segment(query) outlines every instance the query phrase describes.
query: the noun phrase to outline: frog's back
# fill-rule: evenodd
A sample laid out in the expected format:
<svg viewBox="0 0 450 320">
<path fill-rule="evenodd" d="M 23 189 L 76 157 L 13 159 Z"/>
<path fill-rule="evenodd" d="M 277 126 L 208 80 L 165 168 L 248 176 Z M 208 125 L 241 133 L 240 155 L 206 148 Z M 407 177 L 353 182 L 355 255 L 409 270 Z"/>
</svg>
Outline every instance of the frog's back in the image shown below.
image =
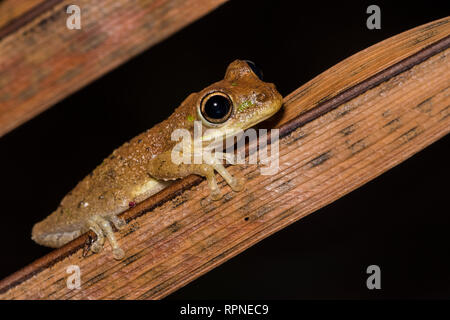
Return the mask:
<svg viewBox="0 0 450 320">
<path fill-rule="evenodd" d="M 65 196 L 56 210 L 44 220 L 33 226 L 32 237 L 37 243 L 52 247 L 58 247 L 82 234 L 88 230 L 85 222 L 90 216 L 99 215 L 106 218 L 116 215 L 128 209 L 131 205 L 142 201 L 166 187 L 170 183 L 152 178 L 147 169 L 150 160 L 172 147 L 176 142 L 171 141 L 171 133 L 180 126 L 190 125 L 187 120 L 194 110 L 190 101 L 195 98 L 195 94 L 191 94 L 175 111 L 168 119 L 135 137 L 118 148 L 88 175 L 76 185 L 74 189 Z"/>
</svg>

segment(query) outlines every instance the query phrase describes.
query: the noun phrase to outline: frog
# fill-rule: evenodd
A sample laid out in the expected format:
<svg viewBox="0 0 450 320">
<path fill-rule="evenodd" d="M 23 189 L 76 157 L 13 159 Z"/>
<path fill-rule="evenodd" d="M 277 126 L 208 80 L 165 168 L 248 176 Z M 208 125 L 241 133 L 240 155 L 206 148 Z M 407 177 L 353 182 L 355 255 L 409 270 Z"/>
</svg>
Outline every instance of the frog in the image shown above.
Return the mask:
<svg viewBox="0 0 450 320">
<path fill-rule="evenodd" d="M 225 131 L 229 134 L 252 127 L 274 115 L 282 107 L 282 97 L 273 83 L 263 81 L 261 70 L 251 60 L 236 60 L 228 65 L 223 79 L 208 86 L 199 92 L 191 93 L 175 110 L 168 118 L 130 140 L 115 150 L 107 157 L 89 174 L 76 185 L 61 201 L 57 209 L 43 220 L 35 224 L 32 229 L 32 239 L 38 244 L 54 248 L 59 248 L 90 230 L 96 235 L 90 247 L 93 254 L 101 251 L 107 239 L 111 247 L 113 258 L 120 261 L 126 254 L 117 242 L 113 226 L 119 231 L 126 226 L 126 221 L 118 216 L 123 212 L 164 189 L 175 180 L 194 174 L 206 178 L 210 191 L 211 201 L 219 200 L 221 196 L 216 177 L 216 171 L 235 192 L 242 191 L 245 179 L 232 176 L 220 161 L 185 163 L 174 163 L 172 156 L 174 148 L 178 145 L 178 141 L 171 138 L 174 130 L 181 129 L 193 134 L 197 122 L 204 130 L 213 129 L 213 138 L 221 137 Z M 205 143 L 204 137 L 191 136 L 193 146 L 196 142 Z M 182 148 L 182 152 L 193 152 Z"/>
</svg>

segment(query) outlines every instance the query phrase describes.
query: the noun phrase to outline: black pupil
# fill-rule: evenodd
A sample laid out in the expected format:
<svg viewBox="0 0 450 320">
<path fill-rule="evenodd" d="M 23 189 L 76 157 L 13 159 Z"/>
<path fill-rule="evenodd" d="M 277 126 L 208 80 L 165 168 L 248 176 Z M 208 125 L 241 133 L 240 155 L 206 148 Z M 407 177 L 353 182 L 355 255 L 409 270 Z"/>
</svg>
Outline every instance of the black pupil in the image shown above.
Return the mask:
<svg viewBox="0 0 450 320">
<path fill-rule="evenodd" d="M 227 115 L 231 107 L 230 102 L 227 98 L 221 95 L 215 95 L 208 98 L 208 99 L 205 103 L 204 108 L 204 112 L 206 116 L 212 119 L 217 119 L 215 120 L 221 119 Z"/>
</svg>

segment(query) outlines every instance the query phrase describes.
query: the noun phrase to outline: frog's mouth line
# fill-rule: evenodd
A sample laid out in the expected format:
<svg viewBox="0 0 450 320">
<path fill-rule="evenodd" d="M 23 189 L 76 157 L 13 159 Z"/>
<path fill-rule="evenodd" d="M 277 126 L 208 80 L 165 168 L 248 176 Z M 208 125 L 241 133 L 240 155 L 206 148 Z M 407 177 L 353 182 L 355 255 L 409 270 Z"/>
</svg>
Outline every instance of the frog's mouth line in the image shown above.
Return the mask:
<svg viewBox="0 0 450 320">
<path fill-rule="evenodd" d="M 271 113 L 258 119 L 258 121 L 255 121 L 249 125 L 249 126 L 244 129 L 245 130 L 251 128 L 264 121 L 272 117 L 276 112 L 272 112 L 274 113 Z"/>
</svg>

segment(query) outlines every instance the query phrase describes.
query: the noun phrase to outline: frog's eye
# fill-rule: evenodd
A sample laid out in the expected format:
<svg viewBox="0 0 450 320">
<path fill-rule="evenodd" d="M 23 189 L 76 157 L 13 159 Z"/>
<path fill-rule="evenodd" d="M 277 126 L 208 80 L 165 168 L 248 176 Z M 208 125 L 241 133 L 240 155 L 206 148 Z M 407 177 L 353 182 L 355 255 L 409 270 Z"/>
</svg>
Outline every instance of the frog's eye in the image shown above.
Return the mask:
<svg viewBox="0 0 450 320">
<path fill-rule="evenodd" d="M 224 122 L 231 116 L 232 110 L 232 102 L 229 96 L 224 93 L 220 92 L 214 92 L 207 95 L 203 98 L 201 102 L 200 109 L 202 115 L 205 120 L 211 123 L 215 124 L 219 124 Z"/>
<path fill-rule="evenodd" d="M 263 73 L 261 69 L 253 62 L 249 60 L 244 60 L 252 70 L 255 75 L 261 80 L 263 80 Z"/>
</svg>

